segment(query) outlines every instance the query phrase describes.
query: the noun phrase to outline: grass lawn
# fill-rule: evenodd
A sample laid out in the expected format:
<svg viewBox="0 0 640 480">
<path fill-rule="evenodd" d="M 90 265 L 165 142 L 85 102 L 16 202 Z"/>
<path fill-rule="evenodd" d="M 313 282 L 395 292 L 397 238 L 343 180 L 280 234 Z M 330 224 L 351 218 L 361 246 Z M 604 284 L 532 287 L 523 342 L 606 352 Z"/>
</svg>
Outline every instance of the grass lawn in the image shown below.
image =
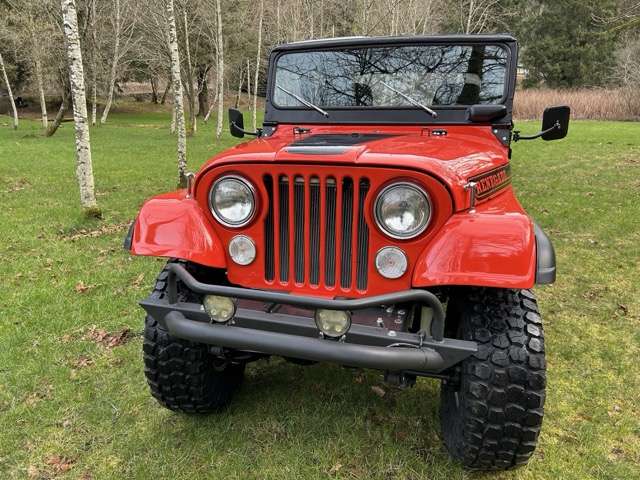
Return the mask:
<svg viewBox="0 0 640 480">
<path fill-rule="evenodd" d="M 360 375 L 335 366 L 318 365 L 304 369 L 276 359 L 251 365 L 244 385 L 231 408 L 218 415 L 190 417 L 163 410 L 149 394 L 143 374 L 141 354 L 142 311 L 136 303 L 148 293 L 163 262 L 152 258 L 133 258 L 120 249 L 126 227 L 145 198 L 176 186 L 175 140 L 168 132 L 168 114 L 112 113 L 108 124 L 91 130 L 97 193 L 105 218 L 100 222 L 81 218 L 76 180 L 72 123 L 65 123 L 53 138 L 41 137 L 37 122 L 22 121 L 18 131 L 10 130 L 8 117 L 0 117 L 0 478 L 155 478 L 296 479 L 300 478 L 417 479 L 640 479 L 640 123 L 573 122 L 568 140 L 556 142 L 521 142 L 514 146 L 513 168 L 519 199 L 555 241 L 560 272 L 556 285 L 537 289 L 547 334 L 548 390 L 545 421 L 538 450 L 528 466 L 511 472 L 484 476 L 465 472 L 449 459 L 439 440 L 439 383 L 423 379 L 411 390 L 378 397 L 371 387 L 379 385 L 380 376 L 373 371 Z M 190 167 L 194 169 L 211 154 L 235 142 L 227 135 L 215 144 L 210 124 L 188 141 Z M 527 133 L 535 131 L 538 122 L 523 124 Z"/>
</svg>

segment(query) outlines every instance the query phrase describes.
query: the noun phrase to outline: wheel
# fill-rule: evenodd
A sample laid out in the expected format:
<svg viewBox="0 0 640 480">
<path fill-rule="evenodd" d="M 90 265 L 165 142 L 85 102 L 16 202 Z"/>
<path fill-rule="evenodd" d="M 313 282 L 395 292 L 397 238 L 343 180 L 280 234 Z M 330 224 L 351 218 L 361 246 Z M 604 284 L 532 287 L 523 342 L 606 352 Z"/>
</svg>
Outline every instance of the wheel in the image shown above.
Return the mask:
<svg viewBox="0 0 640 480">
<path fill-rule="evenodd" d="M 441 390 L 441 425 L 443 440 L 450 454 L 467 468 L 475 470 L 502 470 L 526 464 L 535 449 L 542 423 L 546 380 L 543 329 L 534 294 L 528 290 L 481 289 L 466 289 L 448 300 L 447 323 L 457 325 L 459 338 L 478 342 L 478 352 L 464 360 L 458 368 L 457 381 L 443 382 Z"/>
<path fill-rule="evenodd" d="M 147 315 L 145 319 L 144 340 L 143 344 L 144 372 L 152 394 L 159 403 L 170 410 L 191 413 L 205 413 L 218 410 L 229 404 L 233 394 L 241 384 L 244 372 L 244 364 L 216 364 L 215 359 L 210 353 L 206 345 L 173 337 L 153 318 Z M 165 268 L 158 277 L 151 297 L 162 298 L 167 287 L 168 272 Z M 179 294 L 186 295 L 186 291 Z"/>
</svg>

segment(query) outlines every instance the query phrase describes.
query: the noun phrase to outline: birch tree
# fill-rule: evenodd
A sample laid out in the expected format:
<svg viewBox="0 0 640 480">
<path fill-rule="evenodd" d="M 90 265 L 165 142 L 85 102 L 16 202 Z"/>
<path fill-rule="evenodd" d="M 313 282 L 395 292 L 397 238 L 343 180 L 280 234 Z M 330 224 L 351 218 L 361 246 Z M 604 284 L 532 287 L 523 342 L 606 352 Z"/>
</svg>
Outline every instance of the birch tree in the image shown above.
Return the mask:
<svg viewBox="0 0 640 480">
<path fill-rule="evenodd" d="M 63 20 L 63 25 L 69 70 L 69 78 L 72 99 L 75 130 L 76 159 L 77 163 L 76 173 L 79 185 L 81 207 L 82 206 L 86 216 L 101 217 L 95 196 L 88 120 L 86 102 L 84 74 L 77 19 L 75 0 L 61 0 Z"/>
<path fill-rule="evenodd" d="M 109 79 L 107 99 L 104 109 L 102 113 L 100 123 L 102 124 L 106 123 L 113 101 L 116 83 L 118 76 L 119 70 L 122 66 L 122 60 L 130 48 L 132 39 L 135 32 L 136 20 L 137 13 L 134 8 L 137 3 L 131 0 L 114 0 L 114 7 L 112 20 L 113 24 L 113 54 Z"/>
<path fill-rule="evenodd" d="M 257 106 L 258 86 L 260 63 L 261 56 L 262 38 L 262 30 L 264 15 L 264 0 L 260 0 L 260 4 L 258 24 L 258 31 L 256 64 L 255 68 L 254 87 L 253 109 L 252 114 L 253 127 L 254 131 L 257 129 Z"/>
<path fill-rule="evenodd" d="M 96 21 L 97 15 L 96 6 L 97 0 L 90 0 L 90 12 L 89 14 L 90 18 L 91 52 L 90 61 L 91 59 L 91 125 L 95 126 L 97 121 L 97 65 L 98 51 L 97 32 Z"/>
<path fill-rule="evenodd" d="M 174 4 L 174 0 L 166 0 L 166 10 L 168 29 L 168 40 L 171 58 L 171 80 L 173 85 L 174 101 L 174 106 L 176 118 L 176 127 L 178 135 L 177 146 L 178 182 L 180 186 L 186 186 L 186 152 L 187 148 L 186 143 L 186 134 L 184 110 L 183 91 L 181 76 L 180 58 L 179 54 Z"/>
<path fill-rule="evenodd" d="M 217 46 L 217 107 L 216 136 L 217 140 L 221 137 L 223 129 L 224 109 L 224 43 L 222 25 L 221 2 L 220 0 L 216 0 Z"/>
<path fill-rule="evenodd" d="M 6 88 L 12 110 L 13 118 L 13 128 L 17 130 L 19 122 L 17 110 L 12 91 L 11 87 L 7 73 L 4 60 L 0 52 L 0 68 Z"/>
</svg>

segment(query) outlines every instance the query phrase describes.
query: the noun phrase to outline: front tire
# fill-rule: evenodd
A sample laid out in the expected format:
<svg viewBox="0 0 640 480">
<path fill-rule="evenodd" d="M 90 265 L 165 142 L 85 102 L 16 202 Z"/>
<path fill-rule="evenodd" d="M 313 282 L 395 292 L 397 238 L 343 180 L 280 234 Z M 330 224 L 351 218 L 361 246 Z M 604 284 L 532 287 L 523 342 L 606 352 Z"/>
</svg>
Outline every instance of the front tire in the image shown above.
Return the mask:
<svg viewBox="0 0 640 480">
<path fill-rule="evenodd" d="M 477 342 L 478 352 L 464 360 L 459 367 L 458 381 L 443 383 L 441 390 L 441 424 L 443 439 L 450 454 L 467 468 L 475 470 L 502 470 L 526 464 L 535 449 L 542 423 L 546 379 L 543 329 L 534 294 L 528 290 L 484 289 L 474 288 L 460 293 L 449 300 L 447 323 L 457 323 L 460 338 Z"/>
<path fill-rule="evenodd" d="M 242 382 L 245 364 L 216 364 L 215 359 L 210 353 L 207 345 L 173 337 L 153 318 L 147 315 L 145 319 L 143 354 L 145 367 L 144 372 L 152 394 L 159 403 L 170 410 L 189 413 L 206 413 L 219 410 L 229 404 L 233 394 Z M 166 293 L 168 272 L 165 268 L 158 277 L 152 296 L 161 299 Z M 182 296 L 188 292 L 180 292 Z"/>
</svg>

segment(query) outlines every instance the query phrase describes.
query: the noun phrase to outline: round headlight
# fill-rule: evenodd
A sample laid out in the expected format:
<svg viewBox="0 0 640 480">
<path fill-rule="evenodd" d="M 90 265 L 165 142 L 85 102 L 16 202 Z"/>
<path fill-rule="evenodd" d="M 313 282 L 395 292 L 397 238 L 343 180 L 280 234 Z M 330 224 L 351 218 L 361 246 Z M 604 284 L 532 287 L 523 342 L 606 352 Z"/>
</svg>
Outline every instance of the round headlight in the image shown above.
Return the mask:
<svg viewBox="0 0 640 480">
<path fill-rule="evenodd" d="M 210 206 L 213 216 L 222 224 L 228 227 L 237 228 L 245 225 L 251 221 L 255 212 L 255 196 L 253 186 L 246 180 L 241 177 L 232 175 L 228 175 L 222 177 L 215 182 L 210 190 L 209 199 Z"/>
<path fill-rule="evenodd" d="M 375 260 L 376 270 L 384 277 L 390 279 L 396 279 L 401 277 L 406 272 L 408 265 L 408 261 L 404 252 L 400 249 L 396 247 L 383 247 L 377 254 Z"/>
<path fill-rule="evenodd" d="M 234 262 L 244 266 L 252 263 L 256 256 L 256 249 L 255 245 L 251 239 L 244 235 L 237 235 L 230 240 L 228 248 L 229 254 Z"/>
<path fill-rule="evenodd" d="M 389 185 L 381 191 L 376 199 L 374 210 L 376 222 L 382 231 L 390 237 L 398 239 L 407 239 L 415 237 L 425 230 L 430 220 L 431 214 L 431 205 L 427 193 L 420 187 L 412 183 L 401 182 Z"/>
</svg>

